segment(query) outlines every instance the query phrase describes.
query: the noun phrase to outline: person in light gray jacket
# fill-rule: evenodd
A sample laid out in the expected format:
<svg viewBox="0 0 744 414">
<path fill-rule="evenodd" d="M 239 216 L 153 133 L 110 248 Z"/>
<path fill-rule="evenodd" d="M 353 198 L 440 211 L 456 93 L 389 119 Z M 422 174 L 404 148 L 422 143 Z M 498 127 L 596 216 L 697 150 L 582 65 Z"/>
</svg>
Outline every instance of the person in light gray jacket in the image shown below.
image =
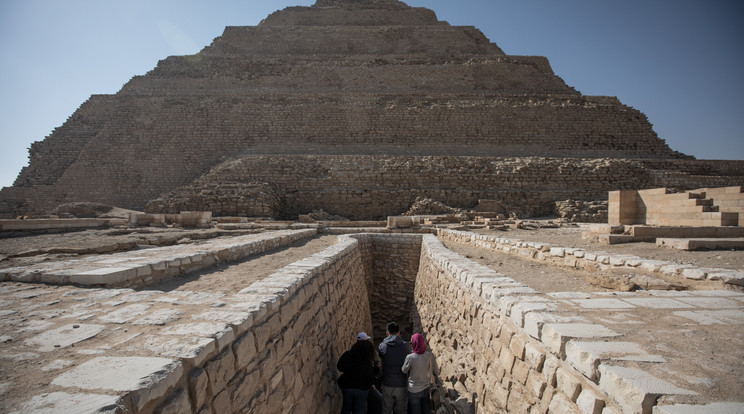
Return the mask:
<svg viewBox="0 0 744 414">
<path fill-rule="evenodd" d="M 425 341 L 422 335 L 418 334 L 413 334 L 411 342 L 413 352 L 407 356 L 401 369 L 402 372 L 408 374 L 408 386 L 407 384 L 409 410 L 410 414 L 430 414 L 431 408 L 429 394 L 429 390 L 433 383 L 433 375 L 439 375 L 439 369 L 434 356 L 430 351 L 426 351 Z"/>
</svg>

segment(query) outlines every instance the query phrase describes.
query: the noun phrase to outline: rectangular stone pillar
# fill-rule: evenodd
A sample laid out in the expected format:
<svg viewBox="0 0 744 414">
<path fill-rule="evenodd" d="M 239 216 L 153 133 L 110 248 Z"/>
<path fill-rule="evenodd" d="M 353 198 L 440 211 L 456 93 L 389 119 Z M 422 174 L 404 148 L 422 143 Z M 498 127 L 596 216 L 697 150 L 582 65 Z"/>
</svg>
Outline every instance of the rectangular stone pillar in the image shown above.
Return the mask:
<svg viewBox="0 0 744 414">
<path fill-rule="evenodd" d="M 634 190 L 609 191 L 608 220 L 608 224 L 613 225 L 621 225 L 644 224 L 643 221 L 638 221 L 640 217 L 638 209 L 638 192 Z"/>
</svg>

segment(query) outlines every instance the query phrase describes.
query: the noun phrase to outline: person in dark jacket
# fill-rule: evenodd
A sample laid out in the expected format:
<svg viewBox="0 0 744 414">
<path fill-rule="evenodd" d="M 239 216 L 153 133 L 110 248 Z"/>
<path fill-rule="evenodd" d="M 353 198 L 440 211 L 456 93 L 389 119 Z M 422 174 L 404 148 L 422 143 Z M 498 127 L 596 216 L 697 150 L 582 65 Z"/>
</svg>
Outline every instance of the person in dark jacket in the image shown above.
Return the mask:
<svg viewBox="0 0 744 414">
<path fill-rule="evenodd" d="M 375 361 L 374 345 L 369 341 L 366 340 L 356 341 L 356 343 L 340 357 L 337 366 L 338 370 L 342 372 L 337 382 L 342 391 L 343 399 L 341 414 L 364 414 L 366 410 L 367 400 L 369 390 L 374 388 L 375 374 L 375 369 L 374 365 Z"/>
<path fill-rule="evenodd" d="M 378 351 L 381 360 L 382 372 L 382 393 L 383 401 L 382 414 L 407 414 L 407 377 L 401 370 L 406 357 L 410 352 L 410 347 L 400 336 L 400 329 L 396 322 L 390 322 L 387 326 L 386 331 L 387 337 L 379 344 Z"/>
<path fill-rule="evenodd" d="M 367 400 L 367 414 L 382 414 L 382 403 L 381 384 L 382 376 L 381 367 L 379 359 L 376 359 L 374 363 L 375 379 L 374 386 L 370 389 Z M 360 332 L 357 336 L 357 341 L 372 341 L 372 338 L 368 336 L 365 332 Z"/>
</svg>

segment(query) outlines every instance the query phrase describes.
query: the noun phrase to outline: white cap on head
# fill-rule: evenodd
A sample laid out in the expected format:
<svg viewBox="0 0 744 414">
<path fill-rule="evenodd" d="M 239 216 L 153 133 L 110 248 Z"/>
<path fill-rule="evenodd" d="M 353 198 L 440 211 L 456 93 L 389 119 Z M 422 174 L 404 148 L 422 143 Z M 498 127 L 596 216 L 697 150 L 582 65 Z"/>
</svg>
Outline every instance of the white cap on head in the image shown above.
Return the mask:
<svg viewBox="0 0 744 414">
<path fill-rule="evenodd" d="M 357 340 L 367 340 L 372 339 L 364 332 L 360 332 L 357 336 Z"/>
</svg>

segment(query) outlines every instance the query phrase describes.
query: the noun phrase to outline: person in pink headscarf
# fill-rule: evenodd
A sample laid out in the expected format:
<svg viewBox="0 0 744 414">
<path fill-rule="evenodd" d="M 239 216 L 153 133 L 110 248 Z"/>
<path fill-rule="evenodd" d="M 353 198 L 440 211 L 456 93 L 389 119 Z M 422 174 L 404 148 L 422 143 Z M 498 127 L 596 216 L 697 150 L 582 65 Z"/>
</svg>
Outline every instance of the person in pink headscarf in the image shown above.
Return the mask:
<svg viewBox="0 0 744 414">
<path fill-rule="evenodd" d="M 429 395 L 429 389 L 434 381 L 432 376 L 440 374 L 434 355 L 430 352 L 426 350 L 426 344 L 424 338 L 421 334 L 414 334 L 411 339 L 412 349 L 413 352 L 407 356 L 401 369 L 403 373 L 408 374 L 408 401 L 409 409 L 411 414 L 429 414 L 431 410 Z"/>
</svg>

